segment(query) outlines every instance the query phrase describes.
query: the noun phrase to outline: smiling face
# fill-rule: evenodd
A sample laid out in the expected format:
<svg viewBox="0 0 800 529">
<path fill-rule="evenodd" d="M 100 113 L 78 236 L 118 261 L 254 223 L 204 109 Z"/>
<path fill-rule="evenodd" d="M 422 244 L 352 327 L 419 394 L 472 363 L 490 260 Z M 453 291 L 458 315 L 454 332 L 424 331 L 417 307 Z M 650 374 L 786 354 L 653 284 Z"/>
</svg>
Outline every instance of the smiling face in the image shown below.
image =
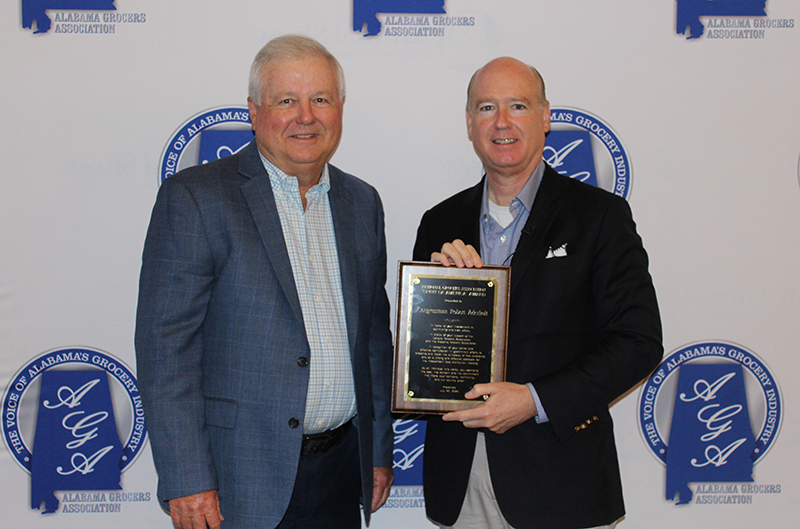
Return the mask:
<svg viewBox="0 0 800 529">
<path fill-rule="evenodd" d="M 492 61 L 477 72 L 471 83 L 468 99 L 467 118 L 468 134 L 489 178 L 517 178 L 527 180 L 541 159 L 545 142 L 545 134 L 550 130 L 550 115 L 549 102 L 541 100 L 542 87 L 539 78 L 530 67 L 515 59 L 504 57 Z"/>
<path fill-rule="evenodd" d="M 306 183 L 316 183 L 320 177 L 324 166 L 333 155 L 340 141 L 342 128 L 343 100 L 339 95 L 335 70 L 325 58 L 312 56 L 303 59 L 291 60 L 278 59 L 267 63 L 261 73 L 261 105 L 248 98 L 250 117 L 259 150 L 272 163 L 288 175 L 296 177 Z"/>
</svg>

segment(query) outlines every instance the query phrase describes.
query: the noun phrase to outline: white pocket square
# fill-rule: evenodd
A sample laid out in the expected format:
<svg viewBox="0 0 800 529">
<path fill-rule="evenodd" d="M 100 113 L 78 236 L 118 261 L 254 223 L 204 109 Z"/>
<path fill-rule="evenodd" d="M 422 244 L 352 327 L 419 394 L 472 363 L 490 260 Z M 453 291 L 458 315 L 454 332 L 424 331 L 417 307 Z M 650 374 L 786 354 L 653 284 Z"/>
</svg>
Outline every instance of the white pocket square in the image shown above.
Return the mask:
<svg viewBox="0 0 800 529">
<path fill-rule="evenodd" d="M 567 257 L 567 252 L 566 248 L 568 243 L 565 243 L 559 247 L 555 249 L 549 246 L 548 252 L 545 259 L 550 259 L 556 257 Z"/>
</svg>

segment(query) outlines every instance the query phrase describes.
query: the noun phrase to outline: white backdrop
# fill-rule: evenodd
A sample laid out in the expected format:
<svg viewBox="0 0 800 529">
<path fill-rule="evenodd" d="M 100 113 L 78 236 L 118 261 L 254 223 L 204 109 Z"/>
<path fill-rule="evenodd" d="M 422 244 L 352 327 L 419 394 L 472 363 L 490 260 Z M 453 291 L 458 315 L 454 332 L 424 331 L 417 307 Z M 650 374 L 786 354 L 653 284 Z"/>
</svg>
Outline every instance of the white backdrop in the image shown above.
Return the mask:
<svg viewBox="0 0 800 529">
<path fill-rule="evenodd" d="M 578 109 L 597 117 L 618 135 L 630 160 L 632 179 L 628 198 L 649 255 L 662 313 L 666 353 L 698 341 L 737 344 L 758 356 L 778 382 L 782 399 L 780 429 L 752 473 L 756 484 L 780 485 L 780 492 L 752 494 L 749 503 L 677 506 L 664 498 L 665 468 L 649 449 L 638 422 L 639 388 L 613 406 L 628 514 L 622 528 L 795 527 L 800 513 L 798 435 L 797 345 L 800 341 L 800 192 L 799 179 L 800 130 L 800 5 L 790 0 L 769 0 L 765 17 L 701 17 L 707 32 L 694 40 L 676 32 L 676 9 L 684 0 L 445 1 L 444 14 L 406 21 L 401 0 L 356 4 L 384 4 L 381 33 L 370 37 L 354 31 L 352 1 L 299 0 L 294 2 L 116 0 L 116 11 L 101 11 L 101 0 L 83 0 L 84 10 L 59 11 L 59 1 L 18 0 L 0 5 L 0 73 L 2 79 L 0 160 L 0 386 L 7 400 L 16 379 L 42 353 L 75 347 L 104 352 L 134 367 L 133 332 L 142 242 L 160 180 L 159 159 L 177 129 L 198 113 L 221 106 L 245 106 L 248 67 L 256 51 L 271 37 L 294 31 L 319 39 L 341 60 L 347 79 L 344 137 L 332 163 L 374 184 L 385 201 L 391 299 L 397 261 L 410 258 L 417 222 L 426 208 L 479 180 L 481 167 L 467 139 L 464 112 L 466 84 L 474 70 L 495 56 L 512 55 L 540 68 L 552 107 Z M 30 508 L 30 477 L 15 456 L 7 434 L 15 420 L 4 407 L 5 448 L 0 449 L 0 498 L 5 526 L 31 528 L 170 527 L 155 500 L 155 475 L 148 445 L 122 475 L 123 492 L 147 501 L 121 501 L 119 513 L 42 514 Z M 422 508 L 399 501 L 375 515 L 373 527 L 429 527 Z M 22 26 L 22 6 L 50 8 L 51 30 L 37 34 Z M 438 36 L 414 36 L 435 27 L 434 16 L 469 24 L 446 26 Z M 33 432 L 35 417 L 18 415 L 23 440 Z M 104 23 L 107 14 L 139 15 Z M 756 0 L 727 0 L 741 7 L 760 3 Z M 397 489 L 395 500 L 417 489 Z"/>
</svg>

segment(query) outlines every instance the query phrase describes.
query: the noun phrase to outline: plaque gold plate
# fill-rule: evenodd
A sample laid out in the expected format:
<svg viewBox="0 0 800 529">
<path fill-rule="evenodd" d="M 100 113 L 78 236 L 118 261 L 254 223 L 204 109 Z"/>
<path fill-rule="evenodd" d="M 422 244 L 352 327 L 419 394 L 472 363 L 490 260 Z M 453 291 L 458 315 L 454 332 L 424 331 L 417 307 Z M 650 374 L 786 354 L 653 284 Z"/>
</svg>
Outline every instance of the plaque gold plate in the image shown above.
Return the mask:
<svg viewBox="0 0 800 529">
<path fill-rule="evenodd" d="M 460 268 L 428 262 L 401 261 L 398 265 L 397 310 L 392 407 L 392 412 L 437 414 L 472 408 L 483 403 L 480 399 L 468 400 L 463 396 L 474 384 L 505 381 L 510 266 L 484 266 L 480 268 Z"/>
</svg>

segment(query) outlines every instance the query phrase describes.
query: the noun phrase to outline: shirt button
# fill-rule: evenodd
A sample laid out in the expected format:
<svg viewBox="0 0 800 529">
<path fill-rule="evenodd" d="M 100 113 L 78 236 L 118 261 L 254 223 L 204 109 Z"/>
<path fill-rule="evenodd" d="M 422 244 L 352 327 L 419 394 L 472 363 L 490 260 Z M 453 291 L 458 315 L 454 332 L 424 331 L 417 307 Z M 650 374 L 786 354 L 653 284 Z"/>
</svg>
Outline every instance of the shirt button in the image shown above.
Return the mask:
<svg viewBox="0 0 800 529">
<path fill-rule="evenodd" d="M 502 242 L 505 242 L 507 238 L 505 235 L 503 235 L 500 237 L 500 241 Z"/>
<path fill-rule="evenodd" d="M 302 357 L 302 356 L 297 359 L 297 364 L 301 367 L 306 367 L 308 364 L 308 360 L 306 357 Z"/>
<path fill-rule="evenodd" d="M 298 419 L 294 417 L 293 417 L 289 419 L 288 424 L 290 427 L 291 428 L 297 428 L 299 425 L 300 424 Z"/>
</svg>

